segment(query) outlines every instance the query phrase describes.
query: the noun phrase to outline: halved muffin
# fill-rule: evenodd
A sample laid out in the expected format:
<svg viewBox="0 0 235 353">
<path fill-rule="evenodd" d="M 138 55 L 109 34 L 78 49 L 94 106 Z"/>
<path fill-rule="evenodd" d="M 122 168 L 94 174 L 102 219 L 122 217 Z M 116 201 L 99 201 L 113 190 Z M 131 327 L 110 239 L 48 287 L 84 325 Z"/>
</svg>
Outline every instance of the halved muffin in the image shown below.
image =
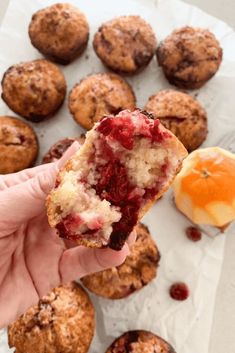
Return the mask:
<svg viewBox="0 0 235 353">
<path fill-rule="evenodd" d="M 130 233 L 144 214 L 151 206 L 170 186 L 176 174 L 180 170 L 182 162 L 188 152 L 177 138 L 160 124 L 159 120 L 147 113 L 137 109 L 133 112 L 125 110 L 114 116 L 105 117 L 92 128 L 86 135 L 85 143 L 80 149 L 67 163 L 58 176 L 55 188 L 50 192 L 47 203 L 49 224 L 56 229 L 61 237 L 76 241 L 81 244 L 92 247 L 101 247 L 108 246 L 117 250 L 121 249 Z"/>
</svg>

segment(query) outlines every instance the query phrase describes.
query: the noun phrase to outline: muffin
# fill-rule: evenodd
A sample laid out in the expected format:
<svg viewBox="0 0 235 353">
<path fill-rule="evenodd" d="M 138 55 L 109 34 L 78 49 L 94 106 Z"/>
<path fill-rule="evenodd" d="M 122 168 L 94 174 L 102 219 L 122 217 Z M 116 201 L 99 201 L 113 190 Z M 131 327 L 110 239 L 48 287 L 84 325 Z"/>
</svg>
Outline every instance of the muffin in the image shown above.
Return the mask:
<svg viewBox="0 0 235 353">
<path fill-rule="evenodd" d="M 168 130 L 161 125 L 158 119 L 153 119 L 146 113 L 137 109 L 132 112 L 125 110 L 114 116 L 108 116 L 97 122 L 91 130 L 87 132 L 85 142 L 82 146 L 68 161 L 58 173 L 55 186 L 47 197 L 47 210 L 49 225 L 57 230 L 59 236 L 73 241 L 80 245 L 99 248 L 108 246 L 115 250 L 120 250 L 123 246 L 129 235 L 138 222 L 154 203 L 170 186 L 175 176 L 181 168 L 181 164 L 187 153 L 181 142 Z"/>
<path fill-rule="evenodd" d="M 222 50 L 218 41 L 213 34 L 208 30 L 186 26 L 172 32 L 160 45 L 157 50 L 157 57 L 159 65 L 161 66 L 166 77 L 170 83 L 178 87 L 188 89 L 196 89 L 202 87 L 209 79 L 213 77 L 219 68 L 222 60 Z"/>
<path fill-rule="evenodd" d="M 66 84 L 64 76 L 57 66 L 46 60 L 33 60 L 35 61 L 24 62 L 10 67 L 5 73 L 2 80 L 2 98 L 9 107 L 11 109 L 16 113 L 33 122 L 38 122 L 53 115 L 61 106 L 64 100 L 66 92 Z"/>
<path fill-rule="evenodd" d="M 32 45 L 36 48 L 43 54 L 50 59 L 61 64 L 68 64 L 77 57 L 80 56 L 85 49 L 87 45 L 89 37 L 89 27 L 85 15 L 78 9 L 74 6 L 68 3 L 58 3 L 36 12 L 32 17 L 29 27 L 29 35 Z"/>
<path fill-rule="evenodd" d="M 48 151 L 44 156 L 42 162 L 43 163 L 49 163 L 54 162 L 60 159 L 66 151 L 72 144 L 73 142 L 78 141 L 81 145 L 84 143 L 85 139 L 85 135 L 84 134 L 80 134 L 82 135 L 78 138 L 66 138 L 58 141 L 54 144 L 51 147 Z"/>
<path fill-rule="evenodd" d="M 123 298 L 142 288 L 155 278 L 160 257 L 159 252 L 155 243 L 149 232 L 148 228 L 140 223 L 136 226 L 137 238 L 135 243 L 130 250 L 131 252 L 122 265 L 105 270 L 98 273 L 95 273 L 82 278 L 82 282 L 86 288 L 97 295 L 111 299 L 118 299 Z"/>
<path fill-rule="evenodd" d="M 73 283 L 61 286 L 54 289 L 47 295 L 40 299 L 38 304 L 30 308 L 19 319 L 9 326 L 8 331 L 8 340 L 10 348 L 15 347 L 15 353 L 87 353 L 94 334 L 95 322 L 95 315 L 94 308 L 86 292 L 77 283 Z"/>
<path fill-rule="evenodd" d="M 29 125 L 22 121 L 18 119 L 8 116 L 0 116 L 0 174 L 5 174 L 17 172 L 26 168 L 33 166 L 38 154 L 38 149 L 39 149 L 37 136 L 34 131 Z"/>
<path fill-rule="evenodd" d="M 160 337 L 154 334 L 149 331 L 139 330 L 129 331 L 123 334 L 113 342 L 111 346 L 107 349 L 106 353 L 146 353 L 176 353 L 173 347 L 167 342 Z"/>
<path fill-rule="evenodd" d="M 163 90 L 151 96 L 145 106 L 146 110 L 155 114 L 155 115 L 167 129 L 171 130 L 184 145 L 189 152 L 193 151 L 201 145 L 206 138 L 208 130 L 207 129 L 207 116 L 206 112 L 199 102 L 188 94 L 174 90 Z"/>
<path fill-rule="evenodd" d="M 130 74 L 134 74 L 140 71 L 148 65 L 152 58 L 156 50 L 157 43 L 155 35 L 151 26 L 138 16 L 121 16 L 113 19 L 103 24 L 98 30 L 94 37 L 93 46 L 96 53 L 105 65 L 117 73 Z"/>
<path fill-rule="evenodd" d="M 69 109 L 75 120 L 78 123 L 87 129 L 91 129 L 95 123 L 101 119 L 105 115 L 116 114 L 122 110 L 127 109 L 134 110 L 136 103 L 135 95 L 131 87 L 124 79 L 117 75 L 109 73 L 100 73 L 98 74 L 90 75 L 84 79 L 71 90 L 69 97 Z"/>
</svg>

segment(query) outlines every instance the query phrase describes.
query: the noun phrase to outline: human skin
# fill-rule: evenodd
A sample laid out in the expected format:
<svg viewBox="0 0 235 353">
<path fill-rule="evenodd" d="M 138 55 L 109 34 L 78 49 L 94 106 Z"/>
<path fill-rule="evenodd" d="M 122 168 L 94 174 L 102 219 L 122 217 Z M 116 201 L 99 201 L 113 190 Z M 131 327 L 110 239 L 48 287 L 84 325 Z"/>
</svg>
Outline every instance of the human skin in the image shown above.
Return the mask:
<svg viewBox="0 0 235 353">
<path fill-rule="evenodd" d="M 0 175 L 0 314 L 0 328 L 6 326 L 37 302 L 39 298 L 61 283 L 65 283 L 95 272 L 111 267 L 120 265 L 125 259 L 129 252 L 128 244 L 125 244 L 121 251 L 115 251 L 109 248 L 99 249 L 86 248 L 67 241 L 62 240 L 48 224 L 45 205 L 47 195 L 54 185 L 57 173 L 66 160 L 78 150 L 80 144 L 76 141 L 67 151 L 59 162 L 46 164 L 17 173 L 5 175 Z M 129 240 L 130 244 L 136 239 L 133 233 Z"/>
</svg>

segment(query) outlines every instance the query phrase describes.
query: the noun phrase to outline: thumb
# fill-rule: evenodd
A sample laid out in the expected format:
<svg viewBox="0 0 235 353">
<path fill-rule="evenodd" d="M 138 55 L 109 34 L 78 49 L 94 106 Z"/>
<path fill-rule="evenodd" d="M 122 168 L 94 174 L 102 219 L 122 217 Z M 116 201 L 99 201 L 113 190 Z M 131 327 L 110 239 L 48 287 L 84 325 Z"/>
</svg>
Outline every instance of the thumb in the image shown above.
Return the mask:
<svg viewBox="0 0 235 353">
<path fill-rule="evenodd" d="M 29 180 L 20 184 L 14 186 L 1 192 L 0 205 L 0 233 L 9 234 L 16 230 L 21 224 L 34 217 L 42 213 L 45 208 L 45 203 L 46 197 L 49 192 L 53 186 L 58 170 L 56 164 L 55 164 L 54 168 L 48 168 L 48 170 L 41 173 Z"/>
<path fill-rule="evenodd" d="M 59 162 L 52 165 L 49 163 L 47 169 L 24 182 L 13 186 L 5 190 L 1 191 L 0 204 L 0 230 L 1 236 L 12 233 L 14 231 L 23 223 L 32 218 L 42 213 L 45 209 L 45 202 L 47 195 L 53 187 L 55 182 L 56 176 L 60 168 L 71 155 L 75 153 L 80 146 L 75 142 L 69 149 Z"/>
</svg>

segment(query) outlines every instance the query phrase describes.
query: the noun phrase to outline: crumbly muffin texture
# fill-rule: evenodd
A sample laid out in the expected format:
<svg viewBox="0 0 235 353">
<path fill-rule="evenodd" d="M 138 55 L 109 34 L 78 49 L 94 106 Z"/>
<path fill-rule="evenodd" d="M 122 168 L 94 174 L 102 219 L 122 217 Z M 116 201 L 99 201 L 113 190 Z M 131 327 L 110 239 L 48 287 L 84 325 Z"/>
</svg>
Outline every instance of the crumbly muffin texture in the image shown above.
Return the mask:
<svg viewBox="0 0 235 353">
<path fill-rule="evenodd" d="M 87 45 L 89 37 L 89 26 L 85 16 L 79 9 L 72 5 L 67 3 L 58 3 L 40 10 L 33 15 L 29 27 L 29 34 L 32 44 L 43 54 L 53 60 L 61 64 L 68 64 L 82 53 L 85 49 Z"/>
<path fill-rule="evenodd" d="M 125 333 L 115 340 L 112 344 L 107 350 L 106 353 L 176 353 L 173 347 L 167 342 L 160 337 L 156 335 L 149 331 L 139 330 L 129 331 Z"/>
<path fill-rule="evenodd" d="M 37 157 L 39 147 L 37 137 L 33 129 L 29 125 L 22 121 L 13 117 L 7 116 L 0 116 L 0 174 L 5 174 L 17 172 L 26 168 L 33 166 L 34 163 Z"/>
<path fill-rule="evenodd" d="M 76 138 L 66 138 L 58 141 L 54 144 L 51 147 L 48 151 L 44 156 L 42 162 L 43 163 L 49 163 L 54 162 L 60 159 L 66 151 L 73 143 L 73 142 L 78 141 L 80 144 L 81 145 L 84 143 L 85 139 L 85 135 L 81 133 L 80 137 Z"/>
<path fill-rule="evenodd" d="M 151 96 L 145 106 L 146 110 L 151 113 L 154 113 L 155 115 L 167 129 L 171 130 L 184 145 L 189 152 L 193 151 L 201 145 L 206 138 L 208 130 L 207 127 L 207 115 L 205 110 L 198 101 L 188 94 L 174 90 L 162 90 Z"/>
<path fill-rule="evenodd" d="M 95 317 L 94 308 L 86 292 L 76 283 L 70 283 L 70 284 L 57 287 L 41 299 L 38 304 L 32 307 L 23 315 L 19 319 L 9 326 L 8 333 L 9 346 L 16 349 L 15 353 L 87 353 L 94 333 L 95 321 Z"/>
<path fill-rule="evenodd" d="M 115 267 L 93 274 L 86 276 L 81 280 L 84 286 L 92 292 L 100 296 L 112 299 L 118 299 L 123 298 L 133 293 L 137 290 L 139 290 L 146 285 L 152 280 L 154 279 L 157 273 L 157 267 L 160 259 L 160 255 L 157 247 L 146 226 L 140 223 L 136 227 L 137 239 L 130 249 L 130 253 L 123 264 L 117 267 Z"/>
<path fill-rule="evenodd" d="M 116 72 L 127 74 L 133 74 L 146 67 L 151 60 L 156 50 L 157 44 L 155 35 L 151 26 L 138 16 L 121 16 L 123 17 L 118 17 L 103 24 L 96 33 L 93 42 L 94 48 L 97 54 L 104 64 Z"/>
<path fill-rule="evenodd" d="M 78 152 L 69 160 L 58 176 L 55 188 L 49 194 L 47 203 L 49 224 L 56 228 L 60 236 L 75 241 L 79 244 L 96 247 L 102 247 L 107 245 L 116 250 L 121 249 L 126 239 L 138 221 L 152 204 L 168 188 L 181 166 L 182 161 L 187 153 L 183 146 L 172 133 L 159 124 L 159 120 L 150 119 L 148 114 L 139 110 L 132 112 L 125 110 L 117 115 L 103 118 L 100 122 L 96 123 L 93 129 L 87 133 L 85 142 Z"/>
<path fill-rule="evenodd" d="M 77 122 L 87 129 L 91 129 L 95 123 L 101 119 L 105 115 L 116 114 L 125 109 L 134 110 L 136 103 L 135 95 L 130 85 L 121 77 L 117 75 L 109 73 L 100 73 L 98 74 L 91 75 L 84 79 L 73 88 L 69 96 L 69 109 L 75 120 Z"/>
<path fill-rule="evenodd" d="M 157 57 L 159 65 L 161 66 L 165 75 L 169 82 L 181 88 L 190 89 L 197 89 L 204 85 L 218 70 L 222 60 L 222 49 L 218 41 L 213 34 L 208 29 L 196 28 L 186 26 L 172 32 L 159 46 L 157 50 Z"/>
<path fill-rule="evenodd" d="M 2 80 L 2 98 L 12 111 L 33 122 L 38 122 L 53 115 L 60 107 L 64 100 L 66 92 L 66 82 L 63 74 L 56 65 L 46 60 L 33 60 L 35 61 L 24 62 L 10 67 L 5 73 Z"/>
</svg>

